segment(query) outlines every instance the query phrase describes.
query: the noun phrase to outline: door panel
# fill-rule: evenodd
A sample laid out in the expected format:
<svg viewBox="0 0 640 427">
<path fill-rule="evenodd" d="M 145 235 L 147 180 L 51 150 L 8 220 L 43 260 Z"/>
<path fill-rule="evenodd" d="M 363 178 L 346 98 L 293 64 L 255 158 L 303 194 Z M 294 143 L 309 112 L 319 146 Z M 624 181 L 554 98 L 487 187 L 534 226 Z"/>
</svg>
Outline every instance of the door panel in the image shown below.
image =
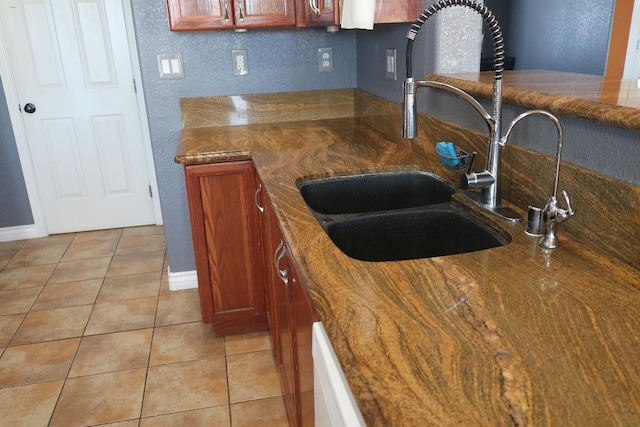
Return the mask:
<svg viewBox="0 0 640 427">
<path fill-rule="evenodd" d="M 49 233 L 58 233 L 149 224 L 155 223 L 144 151 L 122 5 L 119 1 L 91 0 L 0 0 L 0 12 L 20 104 L 33 103 L 37 108 L 32 114 L 22 113 L 40 197 Z"/>
</svg>

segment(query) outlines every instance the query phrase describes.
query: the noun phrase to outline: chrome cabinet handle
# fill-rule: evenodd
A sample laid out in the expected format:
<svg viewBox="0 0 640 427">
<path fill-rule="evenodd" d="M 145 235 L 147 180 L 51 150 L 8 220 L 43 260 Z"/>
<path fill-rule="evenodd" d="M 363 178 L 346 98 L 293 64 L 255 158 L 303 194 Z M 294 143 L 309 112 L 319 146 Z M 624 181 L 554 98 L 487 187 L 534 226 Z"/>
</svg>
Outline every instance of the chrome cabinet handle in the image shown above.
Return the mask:
<svg viewBox="0 0 640 427">
<path fill-rule="evenodd" d="M 286 269 L 280 269 L 280 263 L 282 259 L 286 254 L 286 248 L 282 240 L 279 245 L 274 254 L 274 262 L 278 275 L 282 282 L 286 285 L 288 284 L 288 273 Z"/>
<path fill-rule="evenodd" d="M 223 18 L 225 21 L 229 21 L 229 15 L 228 4 L 228 0 L 224 0 L 224 2 L 223 4 L 223 0 L 221 0 L 220 3 L 221 7 L 223 10 Z"/>
<path fill-rule="evenodd" d="M 259 198 L 259 193 L 260 193 L 262 189 L 262 185 L 261 182 L 258 186 L 254 195 L 254 200 L 256 205 L 258 209 L 261 213 L 264 213 L 265 209 L 265 207 L 260 205 Z"/>
<path fill-rule="evenodd" d="M 309 0 L 309 4 L 312 11 L 315 15 L 320 15 L 320 10 L 318 6 L 317 0 Z"/>
<path fill-rule="evenodd" d="M 238 5 L 237 8 L 238 18 L 241 22 L 244 18 L 243 3 L 242 1 L 238 1 L 237 4 Z"/>
</svg>

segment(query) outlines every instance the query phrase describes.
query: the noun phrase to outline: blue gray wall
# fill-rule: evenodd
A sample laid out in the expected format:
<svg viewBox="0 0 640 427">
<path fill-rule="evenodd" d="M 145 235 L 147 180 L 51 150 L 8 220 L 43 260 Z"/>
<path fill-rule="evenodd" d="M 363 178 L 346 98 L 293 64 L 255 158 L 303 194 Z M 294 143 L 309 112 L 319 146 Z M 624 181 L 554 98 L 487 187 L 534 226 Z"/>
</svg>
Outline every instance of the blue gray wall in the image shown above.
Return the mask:
<svg viewBox="0 0 640 427">
<path fill-rule="evenodd" d="M 169 32 L 165 0 L 132 0 L 137 39 L 152 143 L 171 268 L 173 272 L 190 271 L 195 269 L 183 171 L 182 167 L 174 163 L 173 159 L 182 126 L 179 103 L 179 98 L 255 93 L 345 88 L 356 88 L 356 55 L 355 36 L 353 32 L 328 33 L 323 29 L 285 29 L 250 31 L 243 33 L 228 31 Z M 179 53 L 183 56 L 185 76 L 183 80 L 159 80 L 156 55 L 163 53 Z M 231 49 L 248 49 L 249 74 L 245 76 L 232 76 Z M 317 47 L 333 47 L 334 71 L 329 73 L 318 73 Z"/>
<path fill-rule="evenodd" d="M 515 1 L 495 0 L 486 0 L 487 6 L 499 16 L 505 35 L 507 55 L 516 57 L 515 69 L 541 69 L 603 75 L 605 71 L 613 9 L 615 0 L 519 0 Z"/>
<path fill-rule="evenodd" d="M 12 127 L 10 120 L 3 89 L 0 81 L 0 228 L 27 225 L 33 224 L 33 220 L 17 149 Z"/>
</svg>

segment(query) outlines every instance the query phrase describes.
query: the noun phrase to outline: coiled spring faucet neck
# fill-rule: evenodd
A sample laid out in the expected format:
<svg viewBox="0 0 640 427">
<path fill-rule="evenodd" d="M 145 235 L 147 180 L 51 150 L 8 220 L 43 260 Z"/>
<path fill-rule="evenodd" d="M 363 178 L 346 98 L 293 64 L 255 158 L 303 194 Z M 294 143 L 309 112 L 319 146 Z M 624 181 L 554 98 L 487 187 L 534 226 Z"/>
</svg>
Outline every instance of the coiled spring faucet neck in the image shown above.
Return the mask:
<svg viewBox="0 0 640 427">
<path fill-rule="evenodd" d="M 504 69 L 505 50 L 502 32 L 497 20 L 491 11 L 482 4 L 472 0 L 440 0 L 426 9 L 411 26 L 407 34 L 408 39 L 406 57 L 407 77 L 403 85 L 404 90 L 403 107 L 403 138 L 417 138 L 417 113 L 416 92 L 419 87 L 428 87 L 446 90 L 455 94 L 471 104 L 482 115 L 489 127 L 489 138 L 485 170 L 477 173 L 469 172 L 461 177 L 462 188 L 480 188 L 480 193 L 472 192 L 468 195 L 485 208 L 507 219 L 515 221 L 521 220 L 520 215 L 500 203 L 499 169 L 500 163 L 500 152 L 502 109 L 502 76 Z M 430 17 L 441 10 L 455 6 L 461 6 L 474 10 L 483 17 L 492 35 L 494 51 L 494 78 L 492 104 L 493 108 L 493 114 L 489 115 L 470 95 L 457 88 L 437 82 L 414 80 L 412 73 L 412 54 L 413 42 L 422 26 Z"/>
</svg>

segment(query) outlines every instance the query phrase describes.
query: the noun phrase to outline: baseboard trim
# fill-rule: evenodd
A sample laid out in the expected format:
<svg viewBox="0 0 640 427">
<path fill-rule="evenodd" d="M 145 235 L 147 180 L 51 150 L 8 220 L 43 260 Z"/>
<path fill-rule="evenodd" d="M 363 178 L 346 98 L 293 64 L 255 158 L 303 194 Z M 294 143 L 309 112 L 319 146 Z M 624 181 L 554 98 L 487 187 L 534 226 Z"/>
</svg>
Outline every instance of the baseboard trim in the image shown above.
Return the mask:
<svg viewBox="0 0 640 427">
<path fill-rule="evenodd" d="M 198 289 L 198 283 L 197 274 L 195 270 L 191 271 L 179 272 L 172 272 L 168 268 L 168 274 L 169 290 L 174 291 L 192 289 Z"/>
<path fill-rule="evenodd" d="M 17 226 L 0 228 L 0 242 L 3 242 L 19 240 L 30 239 L 43 237 L 35 224 L 30 224 L 32 225 Z"/>
</svg>

